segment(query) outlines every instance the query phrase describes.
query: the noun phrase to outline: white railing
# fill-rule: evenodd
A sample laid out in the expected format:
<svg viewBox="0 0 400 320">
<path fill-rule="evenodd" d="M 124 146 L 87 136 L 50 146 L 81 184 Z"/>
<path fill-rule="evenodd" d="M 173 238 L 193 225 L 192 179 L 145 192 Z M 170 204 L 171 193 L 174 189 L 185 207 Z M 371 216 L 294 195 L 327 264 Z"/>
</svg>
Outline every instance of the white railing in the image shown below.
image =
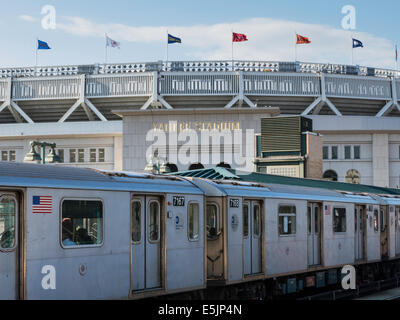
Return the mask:
<svg viewBox="0 0 400 320">
<path fill-rule="evenodd" d="M 239 79 L 236 73 L 193 73 L 188 73 L 182 72 L 178 73 L 174 72 L 167 72 L 162 73 L 159 81 L 160 91 L 161 94 L 166 96 L 175 95 L 236 95 L 239 91 Z"/>
<path fill-rule="evenodd" d="M 26 78 L 13 79 L 12 84 L 12 99 L 16 101 L 27 100 L 42 100 L 75 99 L 79 97 L 80 93 L 81 77 L 66 77 L 60 78 L 56 78 L 44 78 L 24 79 Z"/>
<path fill-rule="evenodd" d="M 378 100 L 391 100 L 391 83 L 390 79 L 370 78 L 358 76 L 354 77 L 337 75 L 327 75 L 325 79 L 325 84 L 326 94 L 328 97 L 351 98 L 356 98 Z"/>
<path fill-rule="evenodd" d="M 223 60 L 219 61 L 167 61 L 126 63 L 104 64 L 81 65 L 59 66 L 30 67 L 12 68 L 4 68 L 0 69 L 0 78 L 4 78 L 13 77 L 17 78 L 36 77 L 67 76 L 84 74 L 91 75 L 122 74 L 154 72 L 152 71 L 164 72 L 168 71 L 175 72 L 234 72 L 238 71 L 253 72 L 285 72 L 308 73 L 316 73 L 339 74 L 384 77 L 400 77 L 400 73 L 394 70 L 379 68 L 370 68 L 363 66 L 352 66 L 339 64 L 321 63 L 295 62 L 269 61 L 240 61 Z"/>
<path fill-rule="evenodd" d="M 244 73 L 243 77 L 244 85 L 244 95 L 253 95 L 284 96 L 319 96 L 321 92 L 319 77 L 317 75 L 289 74 L 275 73 L 277 74 L 248 73 Z"/>
<path fill-rule="evenodd" d="M 121 75 L 109 76 L 111 75 L 89 76 L 86 77 L 86 96 L 91 98 L 104 97 L 114 97 L 137 96 L 148 96 L 152 94 L 153 88 L 153 73 L 143 73 L 141 74 Z"/>
<path fill-rule="evenodd" d="M 81 96 L 81 90 L 85 90 L 84 95 L 89 98 L 139 97 L 148 97 L 153 95 L 153 90 L 157 89 L 157 94 L 164 96 L 234 96 L 240 94 L 258 96 L 295 96 L 316 97 L 322 94 L 321 86 L 323 82 L 320 75 L 316 73 L 286 72 L 265 71 L 265 72 L 249 71 L 193 72 L 186 71 L 176 72 L 135 72 L 127 73 L 120 69 L 120 73 L 111 74 L 83 75 L 56 77 L 12 78 L 12 99 L 16 101 L 29 100 L 49 100 L 76 99 Z M 342 75 L 338 74 L 324 74 L 325 94 L 329 97 L 380 100 L 392 100 L 392 79 L 375 77 Z M 8 79 L 0 79 L 0 100 L 5 100 L 8 93 Z M 397 92 L 400 92 L 400 79 L 396 83 Z M 256 65 L 251 68 L 260 68 L 265 66 Z M 86 81 L 84 87 L 82 81 Z"/>
<path fill-rule="evenodd" d="M 7 99 L 8 82 L 7 80 L 1 79 L 0 80 L 0 101 L 5 101 L 3 100 Z"/>
</svg>

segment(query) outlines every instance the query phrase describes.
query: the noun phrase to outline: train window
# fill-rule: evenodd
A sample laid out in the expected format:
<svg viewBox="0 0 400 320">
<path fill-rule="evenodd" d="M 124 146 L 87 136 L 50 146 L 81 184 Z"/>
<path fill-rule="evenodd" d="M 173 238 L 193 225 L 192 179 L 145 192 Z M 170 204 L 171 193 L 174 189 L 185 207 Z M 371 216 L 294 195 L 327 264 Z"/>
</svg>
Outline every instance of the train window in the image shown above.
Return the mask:
<svg viewBox="0 0 400 320">
<path fill-rule="evenodd" d="M 380 211 L 380 220 L 381 232 L 384 232 L 386 227 L 385 211 L 382 208 Z"/>
<path fill-rule="evenodd" d="M 246 238 L 248 237 L 249 229 L 249 222 L 248 218 L 249 214 L 249 208 L 248 204 L 244 204 L 243 207 L 243 237 Z"/>
<path fill-rule="evenodd" d="M 296 206 L 290 205 L 280 205 L 278 211 L 279 219 L 279 223 L 278 227 L 279 231 L 279 235 L 292 235 L 296 234 Z"/>
<path fill-rule="evenodd" d="M 379 231 L 379 213 L 377 209 L 375 209 L 374 212 L 374 231 L 377 232 Z"/>
<path fill-rule="evenodd" d="M 344 208 L 334 208 L 333 213 L 333 231 L 337 233 L 341 233 L 346 232 L 346 209 Z"/>
<path fill-rule="evenodd" d="M 307 214 L 308 228 L 308 235 L 311 235 L 311 230 L 312 232 L 311 227 L 311 208 L 312 207 L 308 206 Z"/>
<path fill-rule="evenodd" d="M 157 242 L 159 241 L 160 227 L 160 207 L 158 201 L 152 201 L 150 202 L 149 211 L 149 238 L 150 242 Z"/>
<path fill-rule="evenodd" d="M 15 248 L 15 240 L 16 208 L 16 202 L 14 198 L 9 196 L 5 196 L 0 199 L 0 249 L 7 249 L 7 250 Z"/>
<path fill-rule="evenodd" d="M 190 241 L 197 241 L 199 238 L 199 204 L 197 203 L 190 203 L 188 207 L 188 236 Z"/>
<path fill-rule="evenodd" d="M 62 218 L 61 227 L 62 245 L 63 247 L 101 245 L 103 241 L 103 203 L 99 200 L 64 200 L 62 203 Z"/>
<path fill-rule="evenodd" d="M 139 201 L 133 201 L 132 204 L 131 220 L 132 226 L 132 231 L 131 229 L 132 235 L 132 241 L 135 243 L 140 243 L 141 241 L 141 223 L 142 209 L 141 202 Z"/>
<path fill-rule="evenodd" d="M 216 237 L 218 232 L 218 208 L 216 204 L 208 204 L 207 207 L 207 213 L 206 211 L 207 217 L 207 237 L 210 238 Z"/>
<path fill-rule="evenodd" d="M 254 205 L 253 222 L 253 227 L 254 225 L 253 232 L 255 237 L 259 237 L 261 232 L 261 221 L 260 206 L 258 205 Z"/>
<path fill-rule="evenodd" d="M 319 210 L 320 212 L 320 207 L 318 206 L 316 207 L 315 208 L 314 217 L 315 229 L 314 229 L 316 234 L 318 234 L 320 233 L 321 225 L 320 218 L 321 216 Z"/>
</svg>

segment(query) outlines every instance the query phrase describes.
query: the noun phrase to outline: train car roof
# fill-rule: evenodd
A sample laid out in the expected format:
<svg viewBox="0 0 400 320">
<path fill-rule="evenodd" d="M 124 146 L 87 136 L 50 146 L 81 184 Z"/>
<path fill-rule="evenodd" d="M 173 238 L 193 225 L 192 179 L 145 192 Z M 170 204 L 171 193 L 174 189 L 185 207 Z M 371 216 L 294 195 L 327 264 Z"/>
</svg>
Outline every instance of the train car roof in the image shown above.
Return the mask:
<svg viewBox="0 0 400 320">
<path fill-rule="evenodd" d="M 168 174 L 168 175 L 173 175 L 187 177 L 194 177 L 215 180 L 222 180 L 245 181 L 257 183 L 268 184 L 288 185 L 302 187 L 306 187 L 348 192 L 355 193 L 373 194 L 400 195 L 400 189 L 385 188 L 381 187 L 357 184 L 344 183 L 322 180 L 309 179 L 280 176 L 266 174 L 254 172 L 247 172 L 231 169 L 219 167 L 211 168 L 177 172 Z"/>
<path fill-rule="evenodd" d="M 201 178 L 188 178 L 195 184 L 204 191 L 207 196 L 227 196 L 240 197 L 263 198 L 271 198 L 297 200 L 321 201 L 344 202 L 366 204 L 380 204 L 379 199 L 376 199 L 368 195 L 352 194 L 345 194 L 336 191 L 317 188 L 274 184 L 265 184 L 227 180 L 213 180 Z"/>
<path fill-rule="evenodd" d="M 203 194 L 202 191 L 184 178 L 126 172 L 121 172 L 105 171 L 56 165 L 48 165 L 7 162 L 0 162 L 0 186 L 9 187 L 27 187 L 50 188 L 82 189 L 93 190 L 109 190 L 122 191 L 164 193 L 172 193 Z"/>
</svg>

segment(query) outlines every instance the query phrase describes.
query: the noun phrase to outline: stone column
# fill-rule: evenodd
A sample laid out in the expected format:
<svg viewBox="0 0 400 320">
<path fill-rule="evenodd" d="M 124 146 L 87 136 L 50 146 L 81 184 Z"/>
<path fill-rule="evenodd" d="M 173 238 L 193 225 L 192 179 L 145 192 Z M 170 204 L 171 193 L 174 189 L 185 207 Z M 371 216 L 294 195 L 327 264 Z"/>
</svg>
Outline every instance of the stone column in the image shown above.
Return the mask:
<svg viewBox="0 0 400 320">
<path fill-rule="evenodd" d="M 373 144 L 372 149 L 373 174 L 373 184 L 376 186 L 385 187 L 389 186 L 389 134 L 373 134 L 372 140 Z"/>
<path fill-rule="evenodd" d="M 123 169 L 123 141 L 122 136 L 115 136 L 114 139 L 114 170 L 117 171 L 122 171 Z"/>
</svg>

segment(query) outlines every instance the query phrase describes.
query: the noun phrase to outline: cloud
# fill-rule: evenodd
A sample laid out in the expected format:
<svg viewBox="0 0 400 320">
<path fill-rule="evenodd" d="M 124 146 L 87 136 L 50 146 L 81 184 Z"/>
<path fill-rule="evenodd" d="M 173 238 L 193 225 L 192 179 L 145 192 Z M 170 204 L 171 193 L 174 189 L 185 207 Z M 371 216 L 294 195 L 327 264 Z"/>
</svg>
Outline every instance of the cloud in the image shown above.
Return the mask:
<svg viewBox="0 0 400 320">
<path fill-rule="evenodd" d="M 166 31 L 181 38 L 184 55 L 193 59 L 205 60 L 209 59 L 222 60 L 230 60 L 232 47 L 231 38 L 231 31 L 247 34 L 248 42 L 234 44 L 234 58 L 246 60 L 291 61 L 295 60 L 295 32 L 310 38 L 313 44 L 308 45 L 298 45 L 297 50 L 297 57 L 298 61 L 351 64 L 351 32 L 329 26 L 278 19 L 268 18 L 255 18 L 229 23 L 221 23 L 209 25 L 169 26 L 132 26 L 120 24 L 99 24 L 80 17 L 65 17 L 63 23 L 58 23 L 57 27 L 65 32 L 76 35 L 90 37 L 104 37 L 105 32 L 116 41 L 138 43 L 158 43 L 166 41 Z M 363 32 L 355 32 L 354 37 L 361 40 L 364 44 L 365 48 L 354 49 L 354 63 L 362 65 L 390 68 L 394 68 L 394 45 L 390 40 Z"/>
<path fill-rule="evenodd" d="M 29 15 L 21 15 L 20 14 L 19 19 L 29 22 L 33 22 L 37 21 L 37 18 L 34 17 Z"/>
</svg>

